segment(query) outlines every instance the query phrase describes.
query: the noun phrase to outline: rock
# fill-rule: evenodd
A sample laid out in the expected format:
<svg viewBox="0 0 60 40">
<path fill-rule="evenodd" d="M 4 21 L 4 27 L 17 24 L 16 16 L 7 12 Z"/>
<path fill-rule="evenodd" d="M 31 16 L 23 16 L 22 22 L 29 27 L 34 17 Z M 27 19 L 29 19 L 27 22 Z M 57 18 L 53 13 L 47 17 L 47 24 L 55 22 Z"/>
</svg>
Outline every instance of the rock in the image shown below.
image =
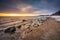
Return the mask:
<svg viewBox="0 0 60 40">
<path fill-rule="evenodd" d="M 10 27 L 4 30 L 6 31 L 3 32 L 8 33 L 12 33 L 16 31 L 16 28 L 14 27 Z"/>
<path fill-rule="evenodd" d="M 60 9 L 59 11 L 51 15 L 60 15 Z"/>
<path fill-rule="evenodd" d="M 21 26 L 21 25 L 19 25 L 18 27 L 20 30 Z"/>
<path fill-rule="evenodd" d="M 4 30 L 2 29 L 0 31 L 1 32 Z"/>
<path fill-rule="evenodd" d="M 22 21 L 24 22 L 27 21 L 23 19 Z"/>
</svg>

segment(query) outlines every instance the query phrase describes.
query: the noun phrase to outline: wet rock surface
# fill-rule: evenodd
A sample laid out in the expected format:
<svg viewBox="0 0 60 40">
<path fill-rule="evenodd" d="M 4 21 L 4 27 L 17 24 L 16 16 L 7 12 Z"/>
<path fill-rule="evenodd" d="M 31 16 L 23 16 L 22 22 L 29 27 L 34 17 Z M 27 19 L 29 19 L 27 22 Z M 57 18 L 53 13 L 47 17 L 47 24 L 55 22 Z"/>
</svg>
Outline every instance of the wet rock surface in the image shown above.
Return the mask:
<svg viewBox="0 0 60 40">
<path fill-rule="evenodd" d="M 60 40 L 60 31 L 59 33 L 60 27 L 60 23 L 59 23 L 54 19 L 48 19 L 42 24 L 44 25 L 40 25 L 39 28 L 33 29 L 31 29 L 33 30 L 28 33 L 27 32 L 29 31 L 25 30 L 27 31 L 24 31 L 26 36 L 22 39 L 25 40 Z"/>
<path fill-rule="evenodd" d="M 4 32 L 7 33 L 13 33 L 17 30 L 16 29 L 13 25 L 13 27 L 6 28 Z"/>
<path fill-rule="evenodd" d="M 27 20 L 24 20 L 22 24 L 21 22 L 20 25 L 16 26 L 9 27 L 5 29 L 1 30 L 0 31 L 0 40 L 60 40 L 60 22 L 58 22 L 54 19 L 50 18 L 44 20 L 37 18 L 39 19 L 33 19 L 29 20 L 31 19 Z"/>
</svg>

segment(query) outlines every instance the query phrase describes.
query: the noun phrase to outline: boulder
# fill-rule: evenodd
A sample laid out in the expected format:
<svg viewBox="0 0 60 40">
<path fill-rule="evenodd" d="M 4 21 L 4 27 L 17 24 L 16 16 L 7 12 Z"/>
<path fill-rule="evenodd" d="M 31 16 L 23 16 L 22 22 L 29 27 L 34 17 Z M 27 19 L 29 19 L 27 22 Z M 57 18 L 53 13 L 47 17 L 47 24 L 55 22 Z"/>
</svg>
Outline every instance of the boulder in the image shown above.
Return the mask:
<svg viewBox="0 0 60 40">
<path fill-rule="evenodd" d="M 16 31 L 16 28 L 14 27 L 10 27 L 4 30 L 6 31 L 3 32 L 8 33 L 12 33 Z"/>
</svg>

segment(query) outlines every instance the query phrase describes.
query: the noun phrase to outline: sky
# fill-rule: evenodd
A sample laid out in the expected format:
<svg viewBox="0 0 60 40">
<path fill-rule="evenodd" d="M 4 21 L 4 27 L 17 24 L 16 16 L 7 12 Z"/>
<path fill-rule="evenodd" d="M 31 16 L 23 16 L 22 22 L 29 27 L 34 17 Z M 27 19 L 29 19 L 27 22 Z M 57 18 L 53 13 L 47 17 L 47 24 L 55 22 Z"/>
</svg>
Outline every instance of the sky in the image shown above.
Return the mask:
<svg viewBox="0 0 60 40">
<path fill-rule="evenodd" d="M 7 14 L 11 13 L 22 14 L 27 14 L 25 13 L 32 14 L 36 14 L 47 15 L 51 15 L 53 13 L 58 12 L 56 11 L 60 10 L 60 0 L 0 0 L 0 14 L 3 13 L 7 13 Z"/>
</svg>

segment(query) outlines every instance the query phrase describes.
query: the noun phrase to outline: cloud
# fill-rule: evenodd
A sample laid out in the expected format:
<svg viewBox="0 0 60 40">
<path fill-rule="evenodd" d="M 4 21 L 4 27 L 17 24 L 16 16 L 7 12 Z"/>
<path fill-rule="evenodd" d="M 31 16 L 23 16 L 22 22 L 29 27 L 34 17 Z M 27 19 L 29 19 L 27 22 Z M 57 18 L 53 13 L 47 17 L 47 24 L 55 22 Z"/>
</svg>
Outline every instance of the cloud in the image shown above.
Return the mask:
<svg viewBox="0 0 60 40">
<path fill-rule="evenodd" d="M 19 5 L 17 7 L 20 11 L 24 12 L 31 13 L 37 9 L 31 5 L 23 4 Z"/>
<path fill-rule="evenodd" d="M 35 6 L 24 4 L 23 3 L 17 6 L 17 7 L 20 11 L 21 13 L 21 11 L 24 12 L 34 14 L 46 15 L 50 15 L 54 12 L 52 12 L 46 9 L 38 10 L 38 8 L 33 7 Z"/>
<path fill-rule="evenodd" d="M 20 7 L 20 10 L 24 12 L 28 12 L 32 10 L 34 8 L 32 6 L 28 5 Z"/>
<path fill-rule="evenodd" d="M 40 3 L 40 4 L 44 4 L 49 3 L 47 1 L 49 0 L 41 0 Z"/>
<path fill-rule="evenodd" d="M 54 12 L 52 11 L 57 12 L 54 10 L 56 10 L 60 9 L 60 0 L 0 0 L 0 12 L 15 12 L 19 13 L 19 12 L 32 13 L 36 13 L 34 14 L 38 13 L 43 14 L 49 14 L 47 13 L 52 14 L 50 13 L 49 12 L 49 11 Z"/>
<path fill-rule="evenodd" d="M 32 12 L 32 13 L 36 14 L 45 15 L 50 15 L 54 12 L 51 12 L 45 9 L 46 10 L 40 10 Z"/>
</svg>

